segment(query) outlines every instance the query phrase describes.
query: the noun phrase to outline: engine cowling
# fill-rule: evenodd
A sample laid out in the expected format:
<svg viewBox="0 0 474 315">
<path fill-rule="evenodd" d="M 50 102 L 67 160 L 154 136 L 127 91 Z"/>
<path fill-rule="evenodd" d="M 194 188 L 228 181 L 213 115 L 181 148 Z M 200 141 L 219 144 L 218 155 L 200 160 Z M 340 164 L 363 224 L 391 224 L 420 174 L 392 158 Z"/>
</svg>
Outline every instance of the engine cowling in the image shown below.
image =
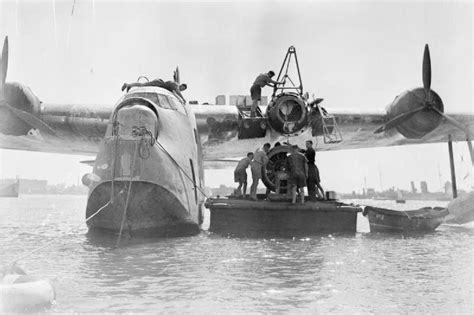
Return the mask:
<svg viewBox="0 0 474 315">
<path fill-rule="evenodd" d="M 412 139 L 418 139 L 432 131 L 438 126 L 442 118 L 441 116 L 432 110 L 426 109 L 418 112 L 406 119 L 395 127 L 398 132 L 407 138 Z M 397 96 L 392 103 L 387 109 L 387 116 L 388 120 L 414 109 L 423 106 L 425 101 L 425 92 L 423 88 L 416 88 L 404 92 Z M 431 89 L 431 106 L 435 107 L 442 112 L 444 111 L 444 105 L 439 95 Z"/>
<path fill-rule="evenodd" d="M 284 135 L 296 135 L 304 131 L 308 126 L 309 118 L 307 104 L 299 95 L 291 93 L 282 93 L 272 99 L 267 108 L 268 123 L 272 129 Z"/>
</svg>

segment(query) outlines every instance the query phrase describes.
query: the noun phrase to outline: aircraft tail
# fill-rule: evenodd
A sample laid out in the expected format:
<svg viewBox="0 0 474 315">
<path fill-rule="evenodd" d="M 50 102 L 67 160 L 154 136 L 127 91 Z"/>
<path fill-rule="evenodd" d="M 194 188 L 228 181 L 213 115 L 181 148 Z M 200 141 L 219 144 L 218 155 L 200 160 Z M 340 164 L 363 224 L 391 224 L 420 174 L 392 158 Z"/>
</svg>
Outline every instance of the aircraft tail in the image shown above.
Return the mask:
<svg viewBox="0 0 474 315">
<path fill-rule="evenodd" d="M 176 69 L 173 74 L 173 78 L 174 82 L 177 82 L 175 83 L 180 84 L 180 78 L 179 69 L 177 65 Z"/>
</svg>

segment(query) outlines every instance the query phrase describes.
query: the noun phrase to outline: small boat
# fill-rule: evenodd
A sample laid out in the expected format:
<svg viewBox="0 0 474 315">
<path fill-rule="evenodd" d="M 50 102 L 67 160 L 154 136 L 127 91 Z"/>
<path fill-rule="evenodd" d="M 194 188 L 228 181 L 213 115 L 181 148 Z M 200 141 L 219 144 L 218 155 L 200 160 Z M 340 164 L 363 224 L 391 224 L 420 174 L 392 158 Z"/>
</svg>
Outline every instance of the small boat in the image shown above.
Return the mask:
<svg viewBox="0 0 474 315">
<path fill-rule="evenodd" d="M 426 207 L 416 210 L 402 211 L 366 206 L 363 211 L 363 215 L 368 217 L 371 232 L 402 232 L 406 231 L 415 232 L 421 231 L 425 232 L 434 230 L 442 223 L 449 212 L 446 208 L 436 207 Z"/>
<path fill-rule="evenodd" d="M 0 280 L 0 313 L 11 312 L 20 312 L 40 310 L 51 305 L 55 298 L 55 292 L 53 287 L 49 281 L 24 274 L 10 273 L 5 275 Z"/>
</svg>

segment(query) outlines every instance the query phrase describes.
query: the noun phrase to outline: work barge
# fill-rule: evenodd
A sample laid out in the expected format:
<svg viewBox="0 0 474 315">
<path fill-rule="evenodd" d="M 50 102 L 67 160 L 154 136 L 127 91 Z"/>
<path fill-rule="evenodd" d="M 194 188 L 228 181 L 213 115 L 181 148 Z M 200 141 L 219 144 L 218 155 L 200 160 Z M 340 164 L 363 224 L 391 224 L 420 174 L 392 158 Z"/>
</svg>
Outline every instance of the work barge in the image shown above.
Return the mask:
<svg viewBox="0 0 474 315">
<path fill-rule="evenodd" d="M 207 199 L 206 205 L 210 210 L 210 224 L 209 231 L 222 235 L 251 237 L 255 236 L 286 237 L 298 237 L 322 234 L 332 234 L 355 233 L 357 224 L 357 214 L 363 210 L 359 207 L 332 200 L 308 201 L 302 204 L 300 203 L 292 204 L 290 198 L 268 198 L 264 195 L 258 195 L 258 200 L 238 198 L 232 196 Z"/>
<path fill-rule="evenodd" d="M 205 205 L 210 211 L 210 222 L 209 231 L 215 233 L 223 235 L 248 237 L 257 236 L 296 237 L 322 234 L 345 233 L 355 233 L 357 225 L 357 214 L 363 210 L 360 206 L 347 204 L 337 201 L 334 192 L 326 192 L 326 199 L 310 200 L 306 195 L 305 202 L 292 204 L 289 184 L 287 179 L 281 179 L 277 190 L 277 177 L 281 178 L 282 172 L 288 175 L 287 158 L 292 151 L 291 145 L 285 144 L 273 148 L 267 153 L 268 163 L 262 166 L 262 180 L 267 189 L 267 194 L 258 194 L 256 200 L 234 195 L 207 199 Z M 301 201 L 300 197 L 296 200 Z"/>
</svg>

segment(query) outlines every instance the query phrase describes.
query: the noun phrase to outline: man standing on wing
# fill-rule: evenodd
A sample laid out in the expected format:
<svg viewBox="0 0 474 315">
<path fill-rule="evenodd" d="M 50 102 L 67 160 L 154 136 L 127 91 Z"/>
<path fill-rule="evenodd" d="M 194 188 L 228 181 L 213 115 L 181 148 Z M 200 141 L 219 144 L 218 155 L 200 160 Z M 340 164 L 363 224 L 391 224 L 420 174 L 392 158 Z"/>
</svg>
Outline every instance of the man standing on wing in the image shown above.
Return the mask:
<svg viewBox="0 0 474 315">
<path fill-rule="evenodd" d="M 251 96 L 252 100 L 251 113 L 251 117 L 255 117 L 255 114 L 258 103 L 261 99 L 261 89 L 267 85 L 270 86 L 274 86 L 278 84 L 284 84 L 284 82 L 280 82 L 274 81 L 271 78 L 275 75 L 274 71 L 269 71 L 268 73 L 260 74 L 255 80 L 253 84 L 250 89 Z"/>
</svg>

